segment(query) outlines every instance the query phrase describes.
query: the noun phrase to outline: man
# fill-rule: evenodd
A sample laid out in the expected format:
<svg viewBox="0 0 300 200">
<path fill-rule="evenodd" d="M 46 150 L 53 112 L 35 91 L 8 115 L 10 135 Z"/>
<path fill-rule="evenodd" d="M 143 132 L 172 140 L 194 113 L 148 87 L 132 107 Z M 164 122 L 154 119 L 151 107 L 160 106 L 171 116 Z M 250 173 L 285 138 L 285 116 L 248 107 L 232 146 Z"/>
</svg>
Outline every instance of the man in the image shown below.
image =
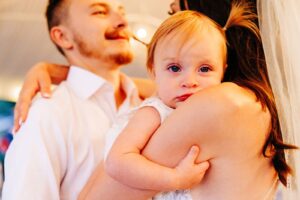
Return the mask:
<svg viewBox="0 0 300 200">
<path fill-rule="evenodd" d="M 4 199 L 74 199 L 85 183 L 94 167 L 101 159 L 105 133 L 109 128 L 117 115 L 117 109 L 121 113 L 136 105 L 140 102 L 136 88 L 130 80 L 119 72 L 120 65 L 129 63 L 133 56 L 129 43 L 129 33 L 123 7 L 114 1 L 84 1 L 80 0 L 66 1 L 57 1 L 51 0 L 47 9 L 47 18 L 51 38 L 72 66 L 67 81 L 59 87 L 52 98 L 48 100 L 38 99 L 33 105 L 28 120 L 24 125 L 9 150 L 6 161 L 6 179 L 4 187 Z"/>
<path fill-rule="evenodd" d="M 67 80 L 58 86 L 51 99 L 37 99 L 33 104 L 29 113 L 27 121 L 23 125 L 8 150 L 5 162 L 5 180 L 3 192 L 3 199 L 50 199 L 76 199 L 96 166 L 103 158 L 103 151 L 105 134 L 119 114 L 125 113 L 132 107 L 137 105 L 141 102 L 136 88 L 131 80 L 119 71 L 121 65 L 129 63 L 132 59 L 133 55 L 129 42 L 130 34 L 123 7 L 117 2 L 113 0 L 50 0 L 47 9 L 47 18 L 50 35 L 52 40 L 56 45 L 58 49 L 66 58 L 71 66 Z M 200 170 L 195 168 L 195 172 Z"/>
</svg>

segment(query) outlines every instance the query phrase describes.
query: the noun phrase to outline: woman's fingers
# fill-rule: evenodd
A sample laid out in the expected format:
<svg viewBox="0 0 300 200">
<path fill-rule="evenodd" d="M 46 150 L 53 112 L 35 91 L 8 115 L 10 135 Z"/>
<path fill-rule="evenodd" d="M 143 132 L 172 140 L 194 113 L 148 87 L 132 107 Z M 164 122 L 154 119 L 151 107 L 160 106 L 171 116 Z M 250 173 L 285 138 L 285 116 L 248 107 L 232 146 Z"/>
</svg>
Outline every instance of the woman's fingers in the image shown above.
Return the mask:
<svg viewBox="0 0 300 200">
<path fill-rule="evenodd" d="M 30 70 L 27 74 L 19 95 L 14 111 L 14 122 L 13 133 L 16 133 L 27 118 L 28 112 L 32 101 L 36 94 L 40 91 L 43 97 L 48 99 L 51 95 L 51 78 L 49 73 L 47 69 L 47 63 L 39 63 L 30 69 Z"/>
</svg>

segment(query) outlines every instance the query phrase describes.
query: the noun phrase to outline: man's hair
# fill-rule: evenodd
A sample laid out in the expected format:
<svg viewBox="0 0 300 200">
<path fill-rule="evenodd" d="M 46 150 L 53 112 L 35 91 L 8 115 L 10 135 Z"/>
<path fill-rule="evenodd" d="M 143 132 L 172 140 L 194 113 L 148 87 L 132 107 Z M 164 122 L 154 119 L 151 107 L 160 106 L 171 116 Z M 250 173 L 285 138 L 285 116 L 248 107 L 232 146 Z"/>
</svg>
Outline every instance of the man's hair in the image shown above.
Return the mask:
<svg viewBox="0 0 300 200">
<path fill-rule="evenodd" d="M 52 28 L 61 24 L 62 20 L 66 20 L 67 14 L 67 8 L 66 1 L 68 0 L 49 0 L 45 15 L 46 15 L 48 30 L 50 32 Z M 55 44 L 57 48 L 62 55 L 66 55 L 65 54 L 61 47 L 60 47 L 56 44 Z"/>
</svg>

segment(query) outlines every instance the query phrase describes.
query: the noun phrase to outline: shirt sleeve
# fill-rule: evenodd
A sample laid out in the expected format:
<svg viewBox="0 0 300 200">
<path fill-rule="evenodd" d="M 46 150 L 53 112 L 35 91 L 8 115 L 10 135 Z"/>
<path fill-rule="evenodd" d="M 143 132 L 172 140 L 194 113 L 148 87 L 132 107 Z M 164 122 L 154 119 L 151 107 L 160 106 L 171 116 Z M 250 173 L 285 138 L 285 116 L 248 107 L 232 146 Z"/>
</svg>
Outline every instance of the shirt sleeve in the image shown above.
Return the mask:
<svg viewBox="0 0 300 200">
<path fill-rule="evenodd" d="M 5 160 L 5 179 L 2 193 L 3 199 L 16 200 L 49 200 L 53 200 L 60 199 L 60 183 L 66 171 L 66 163 L 67 159 L 66 154 L 66 148 L 64 136 L 66 129 L 66 124 L 59 116 L 51 106 L 47 106 L 37 102 L 31 109 L 28 118 L 17 134 L 9 148 Z"/>
</svg>

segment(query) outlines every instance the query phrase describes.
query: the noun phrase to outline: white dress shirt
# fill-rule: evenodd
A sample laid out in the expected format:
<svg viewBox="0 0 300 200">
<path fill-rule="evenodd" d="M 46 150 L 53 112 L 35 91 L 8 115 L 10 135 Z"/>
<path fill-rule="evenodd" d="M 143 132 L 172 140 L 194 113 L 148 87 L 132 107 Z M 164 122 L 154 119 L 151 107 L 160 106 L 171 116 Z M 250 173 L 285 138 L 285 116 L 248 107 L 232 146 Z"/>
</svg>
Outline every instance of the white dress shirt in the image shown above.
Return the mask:
<svg viewBox="0 0 300 200">
<path fill-rule="evenodd" d="M 97 164 L 103 159 L 105 136 L 108 130 L 117 117 L 127 111 L 132 107 L 137 106 L 141 101 L 138 96 L 137 89 L 131 80 L 122 73 L 121 78 L 122 85 L 127 97 L 121 106 L 117 109 L 115 103 L 114 93 L 112 85 L 100 77 L 83 69 L 73 66 L 70 70 L 67 80 L 59 85 L 50 99 L 37 98 L 32 105 L 27 119 L 14 139 L 9 148 L 5 160 L 5 179 L 3 191 L 3 199 L 6 200 L 72 200 L 77 198 Z"/>
</svg>

